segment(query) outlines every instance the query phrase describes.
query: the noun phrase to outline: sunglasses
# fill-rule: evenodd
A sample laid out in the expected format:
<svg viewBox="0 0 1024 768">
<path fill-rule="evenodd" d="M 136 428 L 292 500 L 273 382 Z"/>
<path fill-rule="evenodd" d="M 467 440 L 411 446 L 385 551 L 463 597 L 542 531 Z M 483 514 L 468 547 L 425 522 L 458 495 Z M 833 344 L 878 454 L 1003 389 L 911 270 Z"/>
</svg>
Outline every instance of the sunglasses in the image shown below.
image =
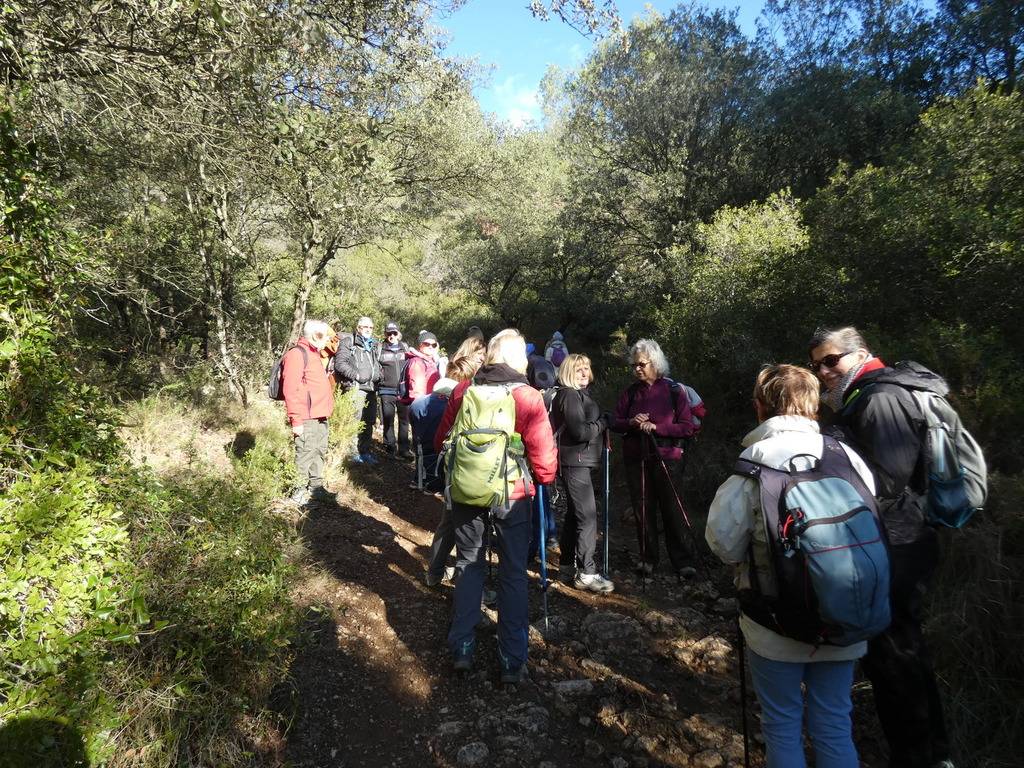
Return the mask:
<svg viewBox="0 0 1024 768">
<path fill-rule="evenodd" d="M 642 362 L 633 362 L 631 365 L 632 368 L 637 369 L 643 369 L 651 363 L 648 361 L 644 361 Z"/>
<path fill-rule="evenodd" d="M 809 368 L 815 373 L 819 372 L 822 367 L 833 368 L 837 365 L 842 358 L 852 353 L 851 351 L 835 354 L 830 354 L 817 361 L 810 361 Z"/>
<path fill-rule="evenodd" d="M 399 331 L 388 331 L 385 336 L 395 336 L 399 335 Z"/>
</svg>

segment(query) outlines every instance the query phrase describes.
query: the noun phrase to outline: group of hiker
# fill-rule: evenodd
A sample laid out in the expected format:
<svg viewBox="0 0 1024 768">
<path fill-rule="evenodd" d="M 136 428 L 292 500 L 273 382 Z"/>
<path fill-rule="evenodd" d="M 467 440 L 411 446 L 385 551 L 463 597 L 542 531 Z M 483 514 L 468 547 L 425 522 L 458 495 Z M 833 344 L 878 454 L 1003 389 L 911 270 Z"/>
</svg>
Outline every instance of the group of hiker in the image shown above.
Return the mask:
<svg viewBox="0 0 1024 768">
<path fill-rule="evenodd" d="M 736 569 L 742 659 L 748 660 L 770 768 L 805 766 L 802 733 L 805 717 L 818 768 L 854 768 L 859 764 L 851 726 L 851 690 L 856 660 L 870 680 L 893 768 L 953 768 L 939 694 L 922 630 L 924 595 L 939 562 L 937 526 L 959 527 L 985 500 L 985 460 L 945 398 L 948 388 L 940 377 L 915 363 L 883 364 L 854 327 L 816 330 L 808 345 L 809 365 L 767 365 L 758 373 L 751 398 L 758 426 L 745 437 L 733 474 L 722 483 L 708 512 L 705 540 L 713 552 Z M 271 378 L 271 395 L 285 400 L 301 483 L 293 497 L 298 503 L 324 494 L 321 477 L 335 380 L 351 392 L 362 424 L 351 461 L 375 464 L 370 443 L 380 397 L 386 452 L 417 461 L 412 486 L 444 500 L 442 515 L 431 545 L 425 583 L 454 582 L 453 614 L 447 640 L 455 670 L 472 670 L 491 547 L 498 552 L 496 603 L 501 683 L 516 684 L 526 675 L 528 639 L 527 565 L 538 548 L 546 588 L 545 547 L 554 543 L 551 491 L 558 477 L 567 501 L 559 547 L 575 588 L 607 594 L 616 588 L 607 576 L 609 433 L 622 435 L 622 457 L 639 544 L 638 574 L 644 579 L 658 571 L 661 530 L 672 571 L 681 579 L 691 575 L 701 556 L 676 481 L 707 413 L 693 388 L 671 379 L 668 359 L 656 341 L 640 338 L 628 350 L 634 381 L 621 393 L 612 412 L 603 410 L 589 392 L 594 375 L 589 357 L 569 352 L 562 334 L 554 333 L 541 356 L 516 329 L 505 329 L 487 341 L 475 326 L 450 360 L 440 354 L 436 335 L 421 330 L 415 350 L 402 345 L 397 324 L 387 323 L 383 344 L 374 340 L 372 320 L 363 317 L 352 334 L 338 336 L 324 323 L 309 320 L 297 345 L 286 352 Z M 598 557 L 598 509 L 593 472 L 604 465 L 605 557 Z M 446 565 L 454 547 L 455 567 Z"/>
</svg>

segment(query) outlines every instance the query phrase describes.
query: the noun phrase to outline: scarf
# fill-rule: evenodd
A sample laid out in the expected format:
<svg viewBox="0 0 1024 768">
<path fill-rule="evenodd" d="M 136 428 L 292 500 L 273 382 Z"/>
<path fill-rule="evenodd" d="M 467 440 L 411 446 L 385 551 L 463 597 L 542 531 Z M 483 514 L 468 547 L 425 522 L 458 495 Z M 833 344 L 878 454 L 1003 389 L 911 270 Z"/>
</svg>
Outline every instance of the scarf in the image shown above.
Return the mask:
<svg viewBox="0 0 1024 768">
<path fill-rule="evenodd" d="M 833 388 L 828 390 L 824 399 L 825 403 L 834 411 L 838 413 L 842 410 L 844 403 L 844 396 L 851 384 L 865 371 L 884 367 L 883 363 L 872 355 L 869 355 L 865 361 L 858 365 L 851 368 L 837 383 Z"/>
</svg>

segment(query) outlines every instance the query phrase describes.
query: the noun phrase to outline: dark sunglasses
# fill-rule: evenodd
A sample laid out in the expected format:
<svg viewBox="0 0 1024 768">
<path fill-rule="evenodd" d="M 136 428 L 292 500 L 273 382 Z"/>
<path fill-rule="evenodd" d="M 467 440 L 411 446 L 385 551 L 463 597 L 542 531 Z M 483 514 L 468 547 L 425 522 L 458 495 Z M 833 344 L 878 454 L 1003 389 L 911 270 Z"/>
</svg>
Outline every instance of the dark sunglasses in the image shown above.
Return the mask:
<svg viewBox="0 0 1024 768">
<path fill-rule="evenodd" d="M 642 369 L 651 363 L 648 361 L 644 361 L 642 362 L 635 362 L 631 363 L 631 367 L 637 369 Z"/>
<path fill-rule="evenodd" d="M 852 353 L 852 351 L 847 351 L 847 352 L 836 354 L 830 354 L 817 361 L 810 361 L 809 368 L 815 373 L 819 372 L 822 367 L 833 368 L 837 365 L 842 358 Z"/>
<path fill-rule="evenodd" d="M 386 331 L 386 336 L 395 336 L 399 335 L 399 331 L 388 331 L 387 333 Z"/>
</svg>

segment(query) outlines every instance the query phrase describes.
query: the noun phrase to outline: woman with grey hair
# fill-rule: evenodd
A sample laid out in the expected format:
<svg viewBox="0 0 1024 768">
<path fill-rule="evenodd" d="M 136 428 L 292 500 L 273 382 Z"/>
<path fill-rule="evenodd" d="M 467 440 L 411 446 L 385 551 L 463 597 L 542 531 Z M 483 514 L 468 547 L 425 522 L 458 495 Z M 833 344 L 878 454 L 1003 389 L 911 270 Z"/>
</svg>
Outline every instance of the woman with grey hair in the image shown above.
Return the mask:
<svg viewBox="0 0 1024 768">
<path fill-rule="evenodd" d="M 636 518 L 641 560 L 637 569 L 643 575 L 652 574 L 659 560 L 657 528 L 654 515 L 660 510 L 669 558 L 677 575 L 696 558 L 696 553 L 685 541 L 684 521 L 677 507 L 671 476 L 683 457 L 683 440 L 693 435 L 695 430 L 688 397 L 684 389 L 667 377 L 669 372 L 668 362 L 659 344 L 651 339 L 639 339 L 630 350 L 631 367 L 637 380 L 622 393 L 617 404 L 612 429 L 623 435 L 623 454 L 633 511 Z"/>
</svg>

